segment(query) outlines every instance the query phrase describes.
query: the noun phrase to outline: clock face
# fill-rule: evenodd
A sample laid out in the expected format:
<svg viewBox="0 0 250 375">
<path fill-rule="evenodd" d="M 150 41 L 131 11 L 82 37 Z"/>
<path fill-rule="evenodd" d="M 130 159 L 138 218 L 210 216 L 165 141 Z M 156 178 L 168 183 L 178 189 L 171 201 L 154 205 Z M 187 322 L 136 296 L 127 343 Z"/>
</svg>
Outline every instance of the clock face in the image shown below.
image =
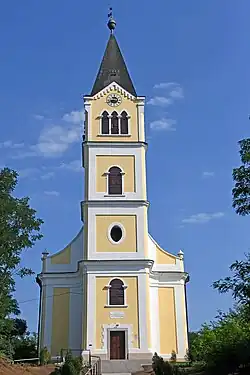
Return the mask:
<svg viewBox="0 0 250 375">
<path fill-rule="evenodd" d="M 116 94 L 110 94 L 109 96 L 108 94 L 107 100 L 107 104 L 112 107 L 119 106 L 121 104 L 122 100 L 121 96 L 120 96 Z"/>
</svg>

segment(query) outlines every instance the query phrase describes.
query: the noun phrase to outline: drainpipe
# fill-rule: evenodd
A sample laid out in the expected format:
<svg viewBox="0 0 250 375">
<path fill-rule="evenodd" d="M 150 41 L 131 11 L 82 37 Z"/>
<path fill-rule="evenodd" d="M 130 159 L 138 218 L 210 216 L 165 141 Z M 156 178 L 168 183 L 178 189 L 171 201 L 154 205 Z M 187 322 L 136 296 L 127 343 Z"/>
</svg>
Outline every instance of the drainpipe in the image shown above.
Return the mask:
<svg viewBox="0 0 250 375">
<path fill-rule="evenodd" d="M 185 298 L 186 313 L 187 325 L 187 333 L 188 345 L 188 349 L 190 349 L 190 345 L 188 344 L 190 344 L 189 333 L 189 321 L 188 312 L 187 297 L 187 291 L 186 286 L 187 284 L 190 280 L 189 274 L 187 278 L 188 279 L 186 279 L 184 288 Z"/>
<path fill-rule="evenodd" d="M 36 280 L 37 284 L 38 284 L 40 289 L 39 296 L 39 307 L 38 324 L 38 331 L 37 348 L 37 356 L 39 359 L 39 365 L 40 363 L 40 350 L 41 352 L 40 343 L 40 337 L 41 319 L 41 311 L 42 293 L 42 284 L 40 279 L 37 275 Z"/>
</svg>

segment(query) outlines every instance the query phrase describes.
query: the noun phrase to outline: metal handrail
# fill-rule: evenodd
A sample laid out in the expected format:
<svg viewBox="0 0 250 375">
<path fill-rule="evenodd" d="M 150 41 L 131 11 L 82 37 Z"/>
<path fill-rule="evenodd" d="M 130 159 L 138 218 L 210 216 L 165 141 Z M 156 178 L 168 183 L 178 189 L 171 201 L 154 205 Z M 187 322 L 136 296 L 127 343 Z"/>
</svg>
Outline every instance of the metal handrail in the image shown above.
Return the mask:
<svg viewBox="0 0 250 375">
<path fill-rule="evenodd" d="M 82 369 L 81 375 L 101 375 L 101 358 L 99 356 L 91 355 L 91 358 L 95 358 L 98 359 L 94 362 L 91 361 L 91 363 L 90 367 L 86 372 L 83 370 Z"/>
</svg>

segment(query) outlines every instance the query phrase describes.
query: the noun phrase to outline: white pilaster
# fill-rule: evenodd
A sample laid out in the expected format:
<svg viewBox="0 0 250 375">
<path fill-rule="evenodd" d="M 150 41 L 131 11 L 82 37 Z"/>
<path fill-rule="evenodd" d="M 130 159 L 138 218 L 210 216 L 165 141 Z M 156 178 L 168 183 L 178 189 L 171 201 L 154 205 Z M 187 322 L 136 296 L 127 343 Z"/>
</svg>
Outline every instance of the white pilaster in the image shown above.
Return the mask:
<svg viewBox="0 0 250 375">
<path fill-rule="evenodd" d="M 158 287 L 150 287 L 150 313 L 151 333 L 151 345 L 154 352 L 160 353 L 160 328 L 159 319 L 160 321 L 159 312 L 159 302 L 158 291 Z"/>
<path fill-rule="evenodd" d="M 139 320 L 139 330 L 140 346 L 140 350 L 145 353 L 148 352 L 148 342 L 147 321 L 147 274 L 142 274 L 138 275 L 138 298 Z"/>
<path fill-rule="evenodd" d="M 44 340 L 43 347 L 47 347 L 48 351 L 51 352 L 52 329 L 53 317 L 53 286 L 49 285 L 46 285 L 46 291 L 45 310 L 45 317 L 44 332 L 44 336 L 43 334 Z"/>
<path fill-rule="evenodd" d="M 145 133 L 144 116 L 144 102 L 141 102 L 137 104 L 138 123 L 139 135 L 139 141 L 144 142 L 145 142 Z"/>
<path fill-rule="evenodd" d="M 85 109 L 88 115 L 87 116 L 87 122 L 85 118 L 85 135 L 87 140 L 93 139 L 92 138 L 92 113 L 91 102 L 89 101 L 85 101 L 84 105 L 84 109 Z"/>
<path fill-rule="evenodd" d="M 174 289 L 175 293 L 174 292 L 175 299 L 176 315 L 177 347 L 177 359 L 178 357 L 182 359 L 185 357 L 187 348 L 187 332 L 185 323 L 186 321 L 185 307 L 184 302 L 185 302 L 184 289 L 184 285 L 176 285 Z"/>
<path fill-rule="evenodd" d="M 94 350 L 96 347 L 96 339 L 95 341 L 96 333 L 96 323 L 95 325 L 96 319 L 96 280 L 95 275 L 91 274 L 88 274 L 87 277 L 87 340 L 86 344 L 88 348 L 91 344 Z"/>
</svg>

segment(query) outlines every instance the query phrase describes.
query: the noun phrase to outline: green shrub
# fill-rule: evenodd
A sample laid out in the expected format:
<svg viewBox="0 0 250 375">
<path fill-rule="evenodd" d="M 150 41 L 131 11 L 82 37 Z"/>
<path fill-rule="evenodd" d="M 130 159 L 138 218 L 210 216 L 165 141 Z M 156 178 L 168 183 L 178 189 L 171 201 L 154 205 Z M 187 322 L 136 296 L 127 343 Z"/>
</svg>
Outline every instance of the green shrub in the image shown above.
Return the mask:
<svg viewBox="0 0 250 375">
<path fill-rule="evenodd" d="M 152 366 L 155 373 L 155 375 L 179 375 L 183 373 L 183 371 L 178 368 L 179 367 L 174 364 L 170 364 L 168 361 L 164 361 L 163 358 L 158 356 L 157 353 L 155 353 L 152 360 Z"/>
<path fill-rule="evenodd" d="M 51 360 L 51 356 L 47 348 L 48 347 L 45 347 L 41 350 L 40 355 L 40 363 L 41 365 L 45 365 L 49 363 Z"/>
<path fill-rule="evenodd" d="M 172 349 L 170 361 L 174 363 L 176 363 L 177 357 L 176 352 L 173 350 Z"/>
<path fill-rule="evenodd" d="M 74 357 L 73 358 L 71 350 L 66 353 L 65 360 L 65 362 L 62 367 L 61 370 L 61 375 L 79 375 L 83 365 L 81 357 Z"/>
<path fill-rule="evenodd" d="M 64 363 L 61 369 L 61 375 L 79 375 L 79 371 L 78 373 L 75 367 L 73 362 L 71 361 L 69 361 Z"/>
</svg>

